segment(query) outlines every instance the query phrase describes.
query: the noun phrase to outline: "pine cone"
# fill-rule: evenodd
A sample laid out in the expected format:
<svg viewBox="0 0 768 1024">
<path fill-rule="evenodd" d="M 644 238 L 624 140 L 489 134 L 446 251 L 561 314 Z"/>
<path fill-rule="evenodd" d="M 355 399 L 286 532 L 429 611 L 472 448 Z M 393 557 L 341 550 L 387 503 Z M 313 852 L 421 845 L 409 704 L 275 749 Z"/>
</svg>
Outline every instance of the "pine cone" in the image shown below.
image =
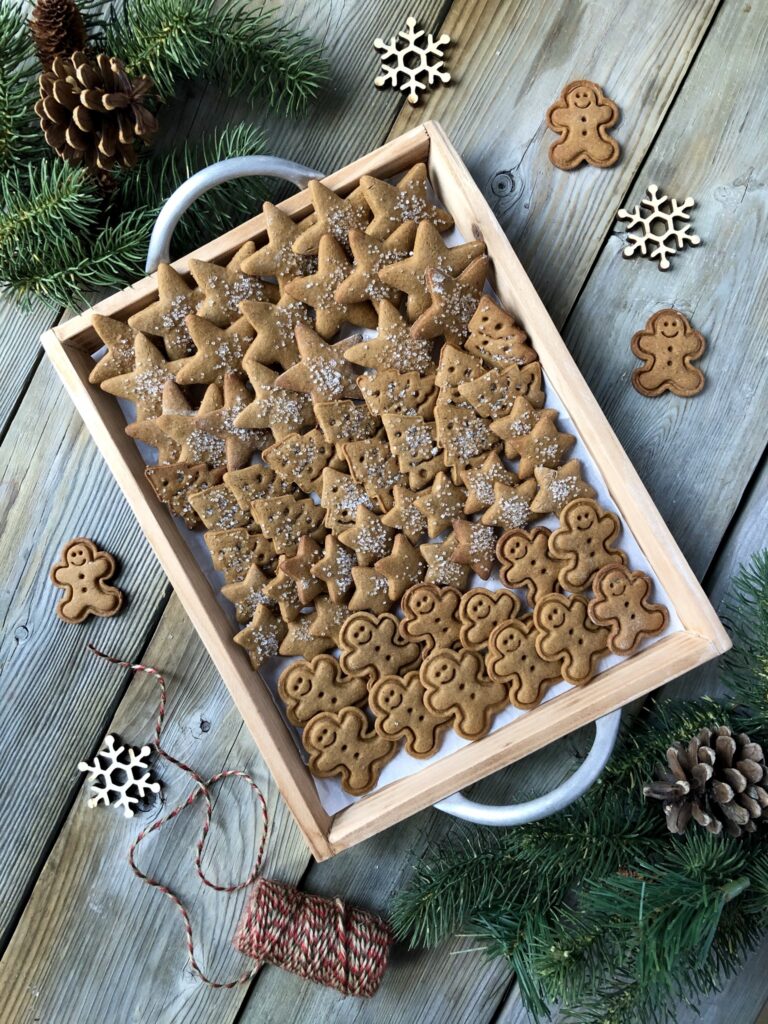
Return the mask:
<svg viewBox="0 0 768 1024">
<path fill-rule="evenodd" d="M 57 55 L 68 56 L 74 52 L 85 49 L 87 39 L 85 26 L 80 12 L 74 0 L 37 0 L 30 19 L 29 25 L 39 58 L 44 68 L 49 68 Z"/>
<path fill-rule="evenodd" d="M 663 800 L 668 829 L 675 834 L 684 834 L 691 819 L 714 834 L 720 834 L 724 828 L 728 834 L 735 837 L 754 831 L 768 804 L 768 774 L 761 746 L 742 733 L 734 737 L 728 726 L 719 726 L 713 729 L 704 728 L 686 744 L 678 742 L 667 750 L 668 772 L 663 771 L 659 780 L 644 787 L 644 796 Z"/>
<path fill-rule="evenodd" d="M 92 59 L 78 50 L 69 58 L 58 56 L 54 59 L 50 70 L 40 76 L 40 99 L 35 106 L 47 142 L 58 155 L 72 163 L 82 163 L 93 169 L 110 170 L 116 166 L 132 166 L 137 160 L 136 145 L 148 140 L 157 129 L 157 120 L 143 104 L 152 95 L 153 83 L 147 76 L 129 77 L 120 59 L 101 54 Z"/>
</svg>

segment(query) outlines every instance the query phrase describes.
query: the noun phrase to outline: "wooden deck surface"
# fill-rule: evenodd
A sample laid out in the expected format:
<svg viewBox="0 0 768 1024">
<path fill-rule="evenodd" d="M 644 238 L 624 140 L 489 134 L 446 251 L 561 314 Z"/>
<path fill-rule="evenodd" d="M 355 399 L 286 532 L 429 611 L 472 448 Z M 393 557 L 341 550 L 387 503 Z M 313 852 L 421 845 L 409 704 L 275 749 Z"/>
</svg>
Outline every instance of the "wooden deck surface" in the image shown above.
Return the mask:
<svg viewBox="0 0 768 1024">
<path fill-rule="evenodd" d="M 326 43 L 333 79 L 307 120 L 267 123 L 272 151 L 330 171 L 429 117 L 441 122 L 488 198 L 592 388 L 685 553 L 717 606 L 735 566 L 766 543 L 768 364 L 768 2 L 762 0 L 466 0 L 295 0 L 282 6 Z M 511 974 L 460 936 L 429 954 L 397 949 L 379 994 L 371 1001 L 349 1000 L 266 967 L 249 986 L 213 992 L 189 974 L 179 917 L 167 902 L 134 879 L 124 858 L 139 821 L 88 810 L 77 762 L 91 757 L 110 728 L 137 744 L 151 735 L 152 683 L 92 658 L 85 640 L 162 668 L 171 684 L 165 746 L 205 775 L 233 766 L 255 774 L 268 796 L 273 821 L 266 873 L 380 911 L 408 877 L 411 860 L 455 828 L 451 818 L 429 811 L 319 866 L 311 860 L 219 678 L 36 340 L 61 315 L 36 305 L 28 313 L 0 302 L 0 340 L 5 380 L 0 395 L 0 682 L 2 686 L 0 878 L 1 1024 L 209 1024 L 310 1024 L 390 1021 L 405 1024 L 523 1024 L 527 1019 Z M 557 172 L 548 163 L 544 112 L 566 82 L 591 77 L 621 106 L 622 161 L 610 171 Z M 679 306 L 708 340 L 705 391 L 693 400 L 643 398 L 631 388 L 629 339 L 655 308 Z M 180 891 L 190 905 L 209 972 L 234 976 L 243 966 L 230 944 L 243 896 L 217 896 L 193 881 L 193 844 L 200 819 L 189 813 L 147 844 L 141 863 Z M 67 538 L 88 534 L 121 560 L 120 585 L 131 598 L 121 617 L 73 629 L 57 620 L 47 571 Z M 374 91 L 374 37 L 394 33 L 414 13 L 427 29 L 450 32 L 452 86 L 436 90 L 414 110 L 397 93 Z M 652 181 L 676 197 L 694 196 L 699 249 L 680 255 L 666 275 L 648 260 L 623 261 L 615 211 L 638 202 Z M 233 877 L 252 855 L 257 822 L 249 801 L 233 782 L 218 793 L 208 861 Z M 720 997 L 679 1021 L 752 1024 L 768 998 L 768 942 Z M 569 739 L 481 784 L 484 799 L 518 798 L 567 774 L 587 735 Z M 188 105 L 174 127 L 179 137 L 244 113 L 211 91 Z M 167 807 L 188 791 L 188 781 L 162 766 Z M 672 685 L 678 693 L 714 686 L 715 672 L 710 668 Z"/>
</svg>

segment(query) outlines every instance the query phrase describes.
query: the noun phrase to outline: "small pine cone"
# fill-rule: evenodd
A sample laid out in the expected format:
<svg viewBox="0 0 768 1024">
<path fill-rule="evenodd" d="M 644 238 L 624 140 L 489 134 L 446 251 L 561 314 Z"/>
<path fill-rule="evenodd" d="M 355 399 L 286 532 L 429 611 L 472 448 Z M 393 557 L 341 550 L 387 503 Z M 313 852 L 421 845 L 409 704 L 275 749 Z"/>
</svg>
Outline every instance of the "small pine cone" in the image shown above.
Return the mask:
<svg viewBox="0 0 768 1024">
<path fill-rule="evenodd" d="M 132 166 L 137 160 L 137 145 L 148 140 L 157 131 L 157 120 L 144 104 L 152 95 L 153 83 L 147 76 L 130 77 L 119 59 L 101 54 L 92 59 L 79 50 L 69 58 L 59 56 L 54 59 L 50 70 L 40 76 L 40 99 L 34 106 L 47 142 L 58 155 L 71 163 L 84 164 L 95 170 L 110 170 L 116 166 Z"/>
<path fill-rule="evenodd" d="M 713 729 L 704 728 L 686 744 L 678 742 L 667 750 L 668 771 L 661 771 L 658 780 L 644 787 L 644 796 L 663 800 L 668 829 L 675 834 L 684 834 L 691 819 L 715 835 L 724 831 L 735 838 L 753 830 L 768 806 L 768 771 L 761 746 L 742 733 L 734 737 L 728 726 L 719 726 Z"/>
<path fill-rule="evenodd" d="M 82 16 L 76 4 L 71 0 L 37 0 L 30 18 L 29 26 L 39 58 L 44 68 L 49 69 L 56 56 L 69 56 L 76 51 L 84 50 L 87 40 L 86 31 Z"/>
</svg>

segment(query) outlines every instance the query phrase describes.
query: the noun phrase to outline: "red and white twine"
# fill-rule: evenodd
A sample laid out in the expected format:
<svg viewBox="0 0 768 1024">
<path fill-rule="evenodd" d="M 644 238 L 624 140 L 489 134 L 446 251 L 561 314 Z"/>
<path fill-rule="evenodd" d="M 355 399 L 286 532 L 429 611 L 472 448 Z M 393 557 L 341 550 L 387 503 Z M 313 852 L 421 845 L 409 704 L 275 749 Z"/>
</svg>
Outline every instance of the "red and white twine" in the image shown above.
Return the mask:
<svg viewBox="0 0 768 1024">
<path fill-rule="evenodd" d="M 127 853 L 130 867 L 138 878 L 167 897 L 177 908 L 183 920 L 191 969 L 203 982 L 213 988 L 228 989 L 250 981 L 265 961 L 305 978 L 352 995 L 372 996 L 385 972 L 392 936 L 388 925 L 378 916 L 347 905 L 339 898 L 333 900 L 301 892 L 296 888 L 259 877 L 264 855 L 269 825 L 268 809 L 261 789 L 250 775 L 240 770 L 224 770 L 205 781 L 194 769 L 165 750 L 160 743 L 166 711 L 167 689 L 163 675 L 152 666 L 130 663 L 108 655 L 88 643 L 91 652 L 116 665 L 153 676 L 160 690 L 152 747 L 159 756 L 190 776 L 197 785 L 185 800 L 136 836 Z M 136 853 L 143 840 L 172 820 L 201 797 L 205 804 L 205 817 L 195 849 L 194 868 L 202 883 L 218 892 L 233 893 L 255 885 L 233 942 L 238 950 L 258 961 L 256 967 L 230 982 L 217 982 L 207 977 L 196 960 L 191 919 L 182 899 L 162 882 L 143 871 L 136 863 Z M 261 837 L 253 866 L 246 880 L 222 886 L 209 879 L 202 868 L 202 858 L 212 819 L 211 787 L 225 778 L 242 778 L 256 794 L 261 814 Z"/>
</svg>

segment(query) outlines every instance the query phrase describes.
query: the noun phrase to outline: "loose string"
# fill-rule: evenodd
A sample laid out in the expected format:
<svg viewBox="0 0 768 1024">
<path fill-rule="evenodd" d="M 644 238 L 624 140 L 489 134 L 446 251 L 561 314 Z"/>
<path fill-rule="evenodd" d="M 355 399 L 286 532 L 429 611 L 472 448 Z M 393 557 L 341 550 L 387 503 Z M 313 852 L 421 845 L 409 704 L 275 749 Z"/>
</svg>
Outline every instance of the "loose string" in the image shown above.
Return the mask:
<svg viewBox="0 0 768 1024">
<path fill-rule="evenodd" d="M 138 834 L 129 848 L 128 859 L 131 869 L 138 878 L 167 897 L 177 908 L 183 920 L 191 969 L 205 984 L 216 989 L 229 989 L 251 981 L 259 971 L 259 964 L 233 981 L 217 982 L 206 976 L 196 959 L 191 918 L 181 898 L 162 882 L 143 871 L 136 863 L 137 849 L 146 837 L 157 831 L 201 797 L 205 803 L 205 815 L 199 839 L 196 844 L 195 870 L 203 884 L 218 892 L 233 893 L 251 886 L 260 874 L 268 833 L 269 819 L 266 801 L 260 788 L 251 776 L 241 770 L 226 770 L 216 774 L 206 781 L 193 768 L 172 755 L 162 747 L 161 741 L 167 702 L 167 686 L 163 675 L 152 666 L 130 663 L 108 655 L 89 643 L 88 648 L 96 655 L 115 665 L 146 673 L 156 680 L 160 692 L 152 746 L 158 755 L 195 780 L 196 787 L 182 803 Z M 261 813 L 261 839 L 253 867 L 246 880 L 226 885 L 217 884 L 206 876 L 202 866 L 202 861 L 205 845 L 210 829 L 213 808 L 210 788 L 225 778 L 240 778 L 246 781 L 257 796 Z"/>
</svg>

